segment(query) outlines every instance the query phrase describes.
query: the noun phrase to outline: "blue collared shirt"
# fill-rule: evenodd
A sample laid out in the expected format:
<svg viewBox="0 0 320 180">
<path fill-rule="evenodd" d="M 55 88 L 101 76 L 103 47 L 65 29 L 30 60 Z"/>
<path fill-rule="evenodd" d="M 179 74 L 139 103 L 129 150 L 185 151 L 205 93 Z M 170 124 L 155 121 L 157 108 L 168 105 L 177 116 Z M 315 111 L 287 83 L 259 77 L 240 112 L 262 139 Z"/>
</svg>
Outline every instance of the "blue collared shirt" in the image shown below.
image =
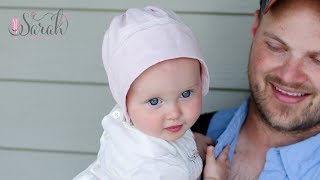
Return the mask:
<svg viewBox="0 0 320 180">
<path fill-rule="evenodd" d="M 289 180 L 320 180 L 320 133 L 303 141 L 286 146 L 275 148 L 270 148 L 267 152 L 265 165 L 259 177 L 260 180 Z M 248 104 L 249 100 L 245 100 L 240 107 L 217 112 L 212 119 L 208 127 L 207 136 L 217 141 L 215 152 L 216 156 L 218 156 L 226 145 L 230 144 L 229 159 L 232 160 L 241 127 L 245 120 L 248 113 Z"/>
</svg>

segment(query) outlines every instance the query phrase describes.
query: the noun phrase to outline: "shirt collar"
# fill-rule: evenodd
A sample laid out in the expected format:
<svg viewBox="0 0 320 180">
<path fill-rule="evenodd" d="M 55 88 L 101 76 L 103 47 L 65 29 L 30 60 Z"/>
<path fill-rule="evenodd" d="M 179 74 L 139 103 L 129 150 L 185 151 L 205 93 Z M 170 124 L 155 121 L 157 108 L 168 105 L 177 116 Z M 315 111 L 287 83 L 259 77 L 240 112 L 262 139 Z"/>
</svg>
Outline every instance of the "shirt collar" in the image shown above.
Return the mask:
<svg viewBox="0 0 320 180">
<path fill-rule="evenodd" d="M 245 100 L 247 101 L 244 101 L 235 113 L 230 122 L 225 130 L 220 136 L 217 140 L 217 143 L 215 147 L 215 155 L 218 156 L 221 152 L 225 146 L 229 144 L 230 146 L 229 156 L 229 160 L 233 160 L 232 159 L 240 130 L 240 129 L 246 118 L 248 110 L 249 99 Z"/>
</svg>

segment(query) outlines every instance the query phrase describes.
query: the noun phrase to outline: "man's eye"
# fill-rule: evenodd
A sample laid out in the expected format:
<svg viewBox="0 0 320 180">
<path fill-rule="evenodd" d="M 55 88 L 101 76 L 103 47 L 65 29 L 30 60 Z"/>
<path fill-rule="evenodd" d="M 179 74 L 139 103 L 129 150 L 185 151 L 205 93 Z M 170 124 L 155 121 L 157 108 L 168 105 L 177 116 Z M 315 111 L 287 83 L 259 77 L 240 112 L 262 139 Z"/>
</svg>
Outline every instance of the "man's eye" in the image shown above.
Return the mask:
<svg viewBox="0 0 320 180">
<path fill-rule="evenodd" d="M 320 64 L 320 58 L 316 59 L 313 60 L 318 64 Z"/>
<path fill-rule="evenodd" d="M 310 58 L 318 65 L 320 65 L 320 56 L 318 55 L 311 55 Z"/>
<path fill-rule="evenodd" d="M 153 98 L 149 100 L 148 103 L 153 106 L 157 105 L 159 103 L 159 99 L 157 98 Z"/>
<path fill-rule="evenodd" d="M 272 51 L 277 52 L 285 52 L 286 50 L 286 49 L 276 44 L 272 43 L 267 43 L 268 48 Z"/>
<path fill-rule="evenodd" d="M 320 58 L 314 58 L 313 61 L 314 61 L 316 65 L 320 65 Z"/>
<path fill-rule="evenodd" d="M 188 90 L 184 91 L 181 95 L 181 97 L 185 98 L 190 97 L 191 93 L 191 90 Z"/>
</svg>

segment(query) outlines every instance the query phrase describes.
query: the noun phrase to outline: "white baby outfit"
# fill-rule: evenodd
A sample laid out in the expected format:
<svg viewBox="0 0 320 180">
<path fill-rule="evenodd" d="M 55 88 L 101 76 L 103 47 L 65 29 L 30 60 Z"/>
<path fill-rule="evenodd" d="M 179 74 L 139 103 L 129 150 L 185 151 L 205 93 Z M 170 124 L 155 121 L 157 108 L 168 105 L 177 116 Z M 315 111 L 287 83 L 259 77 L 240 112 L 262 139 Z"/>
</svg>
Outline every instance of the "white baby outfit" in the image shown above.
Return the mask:
<svg viewBox="0 0 320 180">
<path fill-rule="evenodd" d="M 202 169 L 202 161 L 197 152 L 196 145 L 194 141 L 192 132 L 189 130 L 178 140 L 171 142 L 167 141 L 144 134 L 126 122 L 120 109 L 116 106 L 103 120 L 102 123 L 104 130 L 103 134 L 100 139 L 100 144 L 101 144 L 97 160 L 91 165 L 75 179 L 80 180 L 150 180 L 195 180 L 200 176 Z"/>
</svg>

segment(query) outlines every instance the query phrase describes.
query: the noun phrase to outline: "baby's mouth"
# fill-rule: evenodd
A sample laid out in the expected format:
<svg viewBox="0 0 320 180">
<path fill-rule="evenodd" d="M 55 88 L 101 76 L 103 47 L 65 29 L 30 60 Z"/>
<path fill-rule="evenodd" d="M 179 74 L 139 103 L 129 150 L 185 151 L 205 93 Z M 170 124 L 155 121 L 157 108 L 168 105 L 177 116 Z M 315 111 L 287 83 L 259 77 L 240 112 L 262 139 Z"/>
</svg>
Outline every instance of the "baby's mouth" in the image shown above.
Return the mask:
<svg viewBox="0 0 320 180">
<path fill-rule="evenodd" d="M 178 132 L 182 129 L 182 125 L 173 125 L 175 126 L 170 126 L 166 128 L 164 128 L 170 132 L 174 133 Z"/>
</svg>

